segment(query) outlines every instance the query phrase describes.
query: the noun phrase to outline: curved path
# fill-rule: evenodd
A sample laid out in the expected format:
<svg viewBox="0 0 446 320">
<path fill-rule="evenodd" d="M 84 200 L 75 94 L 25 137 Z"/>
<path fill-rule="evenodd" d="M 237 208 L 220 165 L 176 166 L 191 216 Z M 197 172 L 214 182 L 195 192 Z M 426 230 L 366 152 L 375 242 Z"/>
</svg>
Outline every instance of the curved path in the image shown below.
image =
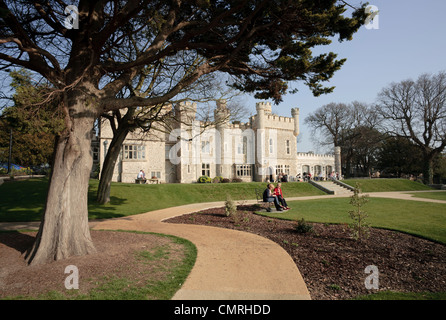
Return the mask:
<svg viewBox="0 0 446 320">
<path fill-rule="evenodd" d="M 257 235 L 239 231 L 207 226 L 165 223 L 161 221 L 174 216 L 195 212 L 207 208 L 224 206 L 224 202 L 213 202 L 187 205 L 158 210 L 143 214 L 109 220 L 98 223 L 93 229 L 102 229 L 115 230 L 120 229 L 155 232 L 174 235 L 187 239 L 197 246 L 197 260 L 191 272 L 180 290 L 174 295 L 173 299 L 190 300 L 215 300 L 220 299 L 235 300 L 240 299 L 253 300 L 260 299 L 265 300 L 310 299 L 310 295 L 302 277 L 294 262 L 285 250 L 272 241 Z"/>
</svg>

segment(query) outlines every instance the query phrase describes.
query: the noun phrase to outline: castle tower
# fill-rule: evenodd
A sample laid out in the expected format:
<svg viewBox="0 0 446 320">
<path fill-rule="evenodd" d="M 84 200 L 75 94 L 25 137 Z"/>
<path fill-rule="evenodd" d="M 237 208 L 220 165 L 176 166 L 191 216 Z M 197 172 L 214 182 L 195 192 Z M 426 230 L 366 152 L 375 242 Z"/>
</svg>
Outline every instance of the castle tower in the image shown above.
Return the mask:
<svg viewBox="0 0 446 320">
<path fill-rule="evenodd" d="M 267 122 L 267 118 L 272 112 L 271 102 L 257 102 L 256 105 L 256 130 L 257 128 L 256 137 L 256 163 L 257 171 L 256 181 L 264 181 L 264 179 L 268 179 L 273 180 L 275 173 L 272 168 L 268 168 L 269 163 L 265 163 L 266 159 L 263 158 L 263 155 L 266 155 L 265 151 L 267 147 L 267 139 L 266 134 Z"/>
<path fill-rule="evenodd" d="M 184 130 L 189 131 L 193 129 L 193 123 L 196 117 L 197 103 L 188 102 L 188 101 L 186 102 L 181 102 L 175 105 L 175 116 L 176 122 L 175 127 Z M 181 183 L 189 181 L 190 175 L 188 168 L 189 163 L 191 163 L 191 159 L 186 159 L 184 153 L 180 151 L 180 163 L 176 164 L 174 169 L 176 174 L 176 178 L 177 182 Z M 186 153 L 189 158 L 191 155 Z"/>
<path fill-rule="evenodd" d="M 294 129 L 293 133 L 296 138 L 298 136 L 300 132 L 299 127 L 299 117 L 300 109 L 298 108 L 292 108 L 291 111 L 292 116 L 294 120 Z"/>
<path fill-rule="evenodd" d="M 187 102 L 181 102 L 175 105 L 175 117 L 180 124 L 180 128 L 184 125 L 191 125 L 194 120 L 195 120 L 196 116 L 197 107 L 197 103 Z"/>
<path fill-rule="evenodd" d="M 339 173 L 340 176 L 342 174 L 341 157 L 341 147 L 336 147 L 334 148 L 335 156 L 335 172 Z"/>
<path fill-rule="evenodd" d="M 257 117 L 257 121 L 256 125 L 257 129 L 265 129 L 266 124 L 265 120 L 267 114 L 271 114 L 272 112 L 271 103 L 269 102 L 257 102 L 256 105 Z"/>
<path fill-rule="evenodd" d="M 228 133 L 230 115 L 230 111 L 227 107 L 227 103 L 225 99 L 215 101 L 217 106 L 217 107 L 214 111 L 214 119 L 216 123 L 216 129 L 220 135 L 220 152 L 219 159 L 216 159 L 216 176 L 231 177 L 231 165 L 232 159 L 225 159 L 225 156 L 232 155 L 232 153 L 225 152 L 225 139 L 231 139 L 231 136 L 226 136 Z"/>
</svg>

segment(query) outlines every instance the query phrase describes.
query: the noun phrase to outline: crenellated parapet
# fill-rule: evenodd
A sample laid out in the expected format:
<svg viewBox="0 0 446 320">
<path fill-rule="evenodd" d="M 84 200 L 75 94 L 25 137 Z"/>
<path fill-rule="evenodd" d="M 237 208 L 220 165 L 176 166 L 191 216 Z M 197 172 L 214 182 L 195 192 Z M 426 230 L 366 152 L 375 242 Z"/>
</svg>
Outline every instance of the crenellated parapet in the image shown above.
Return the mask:
<svg viewBox="0 0 446 320">
<path fill-rule="evenodd" d="M 302 152 L 298 152 L 297 154 L 299 158 L 304 158 L 327 159 L 334 159 L 334 155 L 332 154 L 315 154 L 311 152 L 304 153 Z"/>
<path fill-rule="evenodd" d="M 270 114 L 272 111 L 272 107 L 271 102 L 260 102 L 256 103 L 256 109 L 257 113 L 264 112 L 262 113 Z"/>
</svg>

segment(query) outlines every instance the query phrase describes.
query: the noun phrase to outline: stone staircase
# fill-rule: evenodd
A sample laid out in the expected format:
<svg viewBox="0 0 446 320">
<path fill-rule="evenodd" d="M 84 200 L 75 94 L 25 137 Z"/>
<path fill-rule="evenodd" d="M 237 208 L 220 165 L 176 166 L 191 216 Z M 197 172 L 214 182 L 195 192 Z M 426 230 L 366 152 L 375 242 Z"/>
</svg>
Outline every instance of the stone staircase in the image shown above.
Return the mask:
<svg viewBox="0 0 446 320">
<path fill-rule="evenodd" d="M 337 195 L 341 195 L 350 196 L 353 194 L 353 190 L 351 187 L 347 186 L 343 186 L 342 183 L 335 183 L 332 181 L 310 181 L 311 185 L 312 184 L 323 191 L 330 194 Z"/>
</svg>

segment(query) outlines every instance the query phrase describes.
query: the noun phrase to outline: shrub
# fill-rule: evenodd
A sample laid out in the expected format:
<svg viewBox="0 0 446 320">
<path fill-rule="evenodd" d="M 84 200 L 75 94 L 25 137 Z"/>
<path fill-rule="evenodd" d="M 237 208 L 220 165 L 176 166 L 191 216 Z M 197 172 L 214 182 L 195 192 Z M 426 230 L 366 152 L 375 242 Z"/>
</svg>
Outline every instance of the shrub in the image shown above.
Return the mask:
<svg viewBox="0 0 446 320">
<path fill-rule="evenodd" d="M 229 183 L 230 181 L 231 180 L 227 178 L 223 178 L 221 182 L 224 183 Z"/>
<path fill-rule="evenodd" d="M 223 179 L 223 177 L 219 176 L 217 176 L 212 179 L 212 183 L 221 183 Z"/>
<path fill-rule="evenodd" d="M 351 234 L 354 239 L 360 241 L 363 239 L 368 237 L 369 233 L 369 225 L 367 221 L 366 221 L 368 216 L 366 212 L 361 209 L 368 201 L 366 194 L 361 196 L 360 184 L 356 183 L 354 193 L 351 197 L 350 202 L 354 209 L 348 212 L 350 216 L 353 221 L 350 225 L 351 230 Z"/>
<path fill-rule="evenodd" d="M 197 181 L 199 183 L 211 183 L 211 178 L 207 176 L 200 176 Z"/>
<path fill-rule="evenodd" d="M 295 228 L 295 231 L 300 234 L 304 234 L 309 232 L 312 231 L 313 227 L 312 225 L 307 223 L 304 219 L 303 217 L 301 220 L 299 220 Z"/>
<path fill-rule="evenodd" d="M 240 178 L 234 178 L 233 177 L 232 182 L 237 182 L 235 183 L 239 182 L 242 182 L 242 179 Z"/>
<path fill-rule="evenodd" d="M 227 196 L 227 200 L 225 202 L 225 213 L 227 217 L 232 216 L 236 213 L 237 209 L 237 207 L 235 203 L 228 194 Z"/>
</svg>

